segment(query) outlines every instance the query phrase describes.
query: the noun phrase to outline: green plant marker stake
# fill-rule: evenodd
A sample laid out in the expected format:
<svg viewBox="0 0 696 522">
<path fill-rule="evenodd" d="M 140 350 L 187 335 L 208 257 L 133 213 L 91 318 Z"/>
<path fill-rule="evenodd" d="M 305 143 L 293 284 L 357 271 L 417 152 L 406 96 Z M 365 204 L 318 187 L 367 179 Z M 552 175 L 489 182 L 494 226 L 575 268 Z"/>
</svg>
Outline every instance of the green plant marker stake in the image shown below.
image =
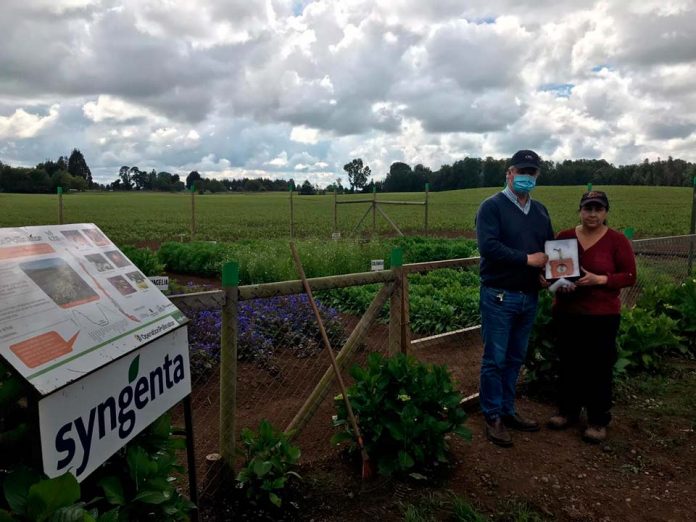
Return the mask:
<svg viewBox="0 0 696 522">
<path fill-rule="evenodd" d="M 390 268 L 398 268 L 403 266 L 403 252 L 402 248 L 398 247 L 392 250 L 390 260 Z"/>
<path fill-rule="evenodd" d="M 588 183 L 587 186 L 587 192 L 591 192 L 592 191 L 592 187 L 593 187 L 592 183 Z"/>
<path fill-rule="evenodd" d="M 224 288 L 232 287 L 239 285 L 239 262 L 233 262 L 224 263 L 222 273 L 222 284 Z"/>
<path fill-rule="evenodd" d="M 633 227 L 629 227 L 625 229 L 624 229 L 623 233 L 627 238 L 632 240 L 634 236 L 634 229 Z"/>
<path fill-rule="evenodd" d="M 62 202 L 63 189 L 60 185 L 59 187 L 58 185 L 57 190 L 59 209 L 59 224 L 63 224 L 63 200 Z"/>
</svg>

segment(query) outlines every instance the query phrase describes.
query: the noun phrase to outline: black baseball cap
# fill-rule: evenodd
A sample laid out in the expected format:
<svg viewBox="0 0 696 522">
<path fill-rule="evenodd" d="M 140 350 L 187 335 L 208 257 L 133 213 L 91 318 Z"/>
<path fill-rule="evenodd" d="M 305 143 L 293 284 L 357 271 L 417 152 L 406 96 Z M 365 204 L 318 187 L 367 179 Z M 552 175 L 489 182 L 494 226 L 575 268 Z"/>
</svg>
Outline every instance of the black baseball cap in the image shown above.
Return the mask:
<svg viewBox="0 0 696 522">
<path fill-rule="evenodd" d="M 580 201 L 580 206 L 581 208 L 586 205 L 595 204 L 603 206 L 607 210 L 609 210 L 609 204 L 607 196 L 605 192 L 599 191 L 590 191 L 583 194 Z"/>
<path fill-rule="evenodd" d="M 510 163 L 510 167 L 521 168 L 533 168 L 540 169 L 541 160 L 537 153 L 533 151 L 529 150 L 518 150 L 513 156 Z"/>
</svg>

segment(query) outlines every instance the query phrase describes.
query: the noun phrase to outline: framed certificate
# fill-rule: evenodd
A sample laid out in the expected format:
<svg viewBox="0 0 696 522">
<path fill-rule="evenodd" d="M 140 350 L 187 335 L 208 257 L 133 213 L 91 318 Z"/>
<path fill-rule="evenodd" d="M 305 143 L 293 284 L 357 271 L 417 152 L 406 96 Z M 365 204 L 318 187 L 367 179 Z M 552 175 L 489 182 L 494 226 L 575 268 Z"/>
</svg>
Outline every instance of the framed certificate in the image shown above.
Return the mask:
<svg viewBox="0 0 696 522">
<path fill-rule="evenodd" d="M 547 280 L 551 280 L 563 278 L 568 279 L 573 279 L 580 276 L 580 268 L 577 238 L 572 239 L 545 241 L 545 253 L 549 256 L 549 260 L 546 265 L 545 270 L 545 276 Z"/>
</svg>

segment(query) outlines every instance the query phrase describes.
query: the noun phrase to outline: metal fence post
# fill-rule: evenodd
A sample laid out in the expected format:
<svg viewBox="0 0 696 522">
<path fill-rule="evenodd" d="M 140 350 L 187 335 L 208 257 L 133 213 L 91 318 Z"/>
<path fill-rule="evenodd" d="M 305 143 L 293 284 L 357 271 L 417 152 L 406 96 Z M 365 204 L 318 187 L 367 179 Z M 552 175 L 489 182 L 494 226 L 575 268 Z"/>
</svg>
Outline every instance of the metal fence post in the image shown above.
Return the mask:
<svg viewBox="0 0 696 522">
<path fill-rule="evenodd" d="M 63 211 L 63 190 L 61 186 L 58 186 L 57 189 L 58 200 L 59 214 L 59 224 L 63 224 L 64 222 Z"/>
<path fill-rule="evenodd" d="M 294 214 L 293 191 L 293 186 L 289 184 L 290 202 L 290 238 L 294 240 Z"/>
<path fill-rule="evenodd" d="M 692 235 L 696 234 L 696 176 L 694 176 L 693 181 L 692 211 L 691 217 L 690 234 Z M 687 277 L 692 277 L 694 250 L 694 243 L 695 239 L 691 237 L 689 245 L 688 266 Z"/>
<path fill-rule="evenodd" d="M 220 369 L 220 410 L 219 414 L 220 420 L 219 440 L 220 452 L 224 462 L 229 470 L 234 470 L 236 439 L 236 404 L 237 372 L 238 306 L 239 264 L 235 262 L 228 262 L 223 266 L 222 275 L 222 282 L 225 300 L 222 310 Z"/>
<path fill-rule="evenodd" d="M 429 183 L 425 183 L 425 204 L 424 227 L 424 233 L 427 237 L 428 233 L 429 207 Z"/>
<path fill-rule="evenodd" d="M 403 342 L 402 341 L 402 323 L 403 315 L 402 311 L 403 301 L 402 291 L 403 259 L 403 253 L 401 248 L 394 248 L 391 253 L 390 268 L 394 274 L 394 289 L 391 295 L 390 300 L 389 333 L 389 354 L 393 356 L 402 351 Z"/>
<path fill-rule="evenodd" d="M 334 189 L 334 195 L 333 216 L 333 233 L 337 233 L 337 191 L 338 190 Z"/>
<path fill-rule="evenodd" d="M 191 187 L 191 240 L 194 240 L 195 236 L 196 229 L 195 216 L 195 182 L 191 182 Z"/>
<path fill-rule="evenodd" d="M 373 185 L 372 211 L 372 222 L 373 234 L 377 233 L 376 232 L 376 213 L 377 209 L 376 194 L 376 186 Z"/>
</svg>

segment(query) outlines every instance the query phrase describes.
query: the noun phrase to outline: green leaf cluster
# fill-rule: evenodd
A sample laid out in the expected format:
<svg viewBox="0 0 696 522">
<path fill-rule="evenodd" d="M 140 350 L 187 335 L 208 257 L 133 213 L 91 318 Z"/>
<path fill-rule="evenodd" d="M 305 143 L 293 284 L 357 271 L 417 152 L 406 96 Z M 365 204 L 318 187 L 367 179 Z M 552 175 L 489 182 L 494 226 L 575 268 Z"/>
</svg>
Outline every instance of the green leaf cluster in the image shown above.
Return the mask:
<svg viewBox="0 0 696 522">
<path fill-rule="evenodd" d="M 355 382 L 348 391 L 349 400 L 358 420 L 368 454 L 375 463 L 380 474 L 387 475 L 397 472 L 413 472 L 429 469 L 436 464 L 448 462 L 448 439 L 451 433 L 470 440 L 471 433 L 464 423 L 468 417 L 460 404 L 462 396 L 456 389 L 445 366 L 427 365 L 419 362 L 414 358 L 401 353 L 389 359 L 375 353 L 369 356 L 365 368 L 354 366 L 350 372 Z M 348 441 L 355 450 L 355 435 L 348 419 L 344 400 L 341 395 L 335 398 L 336 414 L 333 425 L 340 429 L 331 440 L 336 444 Z"/>
<path fill-rule="evenodd" d="M 132 261 L 135 266 L 144 274 L 147 276 L 158 276 L 164 273 L 164 264 L 160 262 L 157 253 L 147 248 L 138 248 L 131 246 L 123 246 L 121 249 L 125 256 Z"/>
<path fill-rule="evenodd" d="M 247 498 L 260 503 L 271 503 L 277 507 L 281 506 L 288 480 L 293 477 L 299 479 L 300 477 L 293 469 L 298 463 L 300 456 L 300 449 L 291 443 L 288 435 L 274 428 L 267 420 L 262 420 L 256 432 L 248 428 L 242 429 L 241 438 L 242 447 L 241 451 L 245 458 L 245 464 L 238 474 L 237 479 L 238 487 L 246 491 Z"/>
<path fill-rule="evenodd" d="M 212 277 L 218 277 L 225 262 L 233 260 L 240 263 L 240 284 L 254 284 L 297 279 L 297 273 L 291 257 L 287 242 L 283 240 L 256 239 L 252 240 L 241 240 L 231 243 L 191 242 L 187 243 L 171 242 L 164 243 L 158 252 L 159 261 L 171 272 Z M 350 240 L 334 241 L 304 240 L 296 242 L 308 277 L 317 277 L 368 271 L 371 259 L 385 259 L 385 268 L 389 268 L 390 254 L 395 247 L 402 247 L 405 261 L 409 263 L 471 256 L 477 254 L 475 241 L 465 239 L 422 238 L 412 237 L 363 242 Z"/>
</svg>

